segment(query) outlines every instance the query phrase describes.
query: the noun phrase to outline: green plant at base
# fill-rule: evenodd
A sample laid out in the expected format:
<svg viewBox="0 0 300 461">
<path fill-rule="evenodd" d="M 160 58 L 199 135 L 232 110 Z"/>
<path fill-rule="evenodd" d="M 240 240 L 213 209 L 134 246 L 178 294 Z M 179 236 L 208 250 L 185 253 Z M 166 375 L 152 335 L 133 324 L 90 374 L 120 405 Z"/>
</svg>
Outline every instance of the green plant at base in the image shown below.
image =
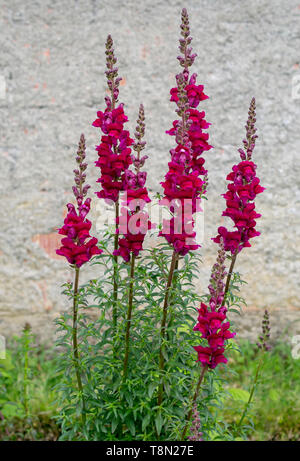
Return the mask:
<svg viewBox="0 0 300 461">
<path fill-rule="evenodd" d="M 50 358 L 50 353 L 35 344 L 35 337 L 27 323 L 20 337 L 15 336 L 8 341 L 5 360 L 0 360 L 0 440 L 56 440 L 59 430 L 52 419 L 57 411 L 54 401 L 55 397 L 54 393 L 51 389 L 57 378 L 54 369 L 54 360 Z"/>
</svg>

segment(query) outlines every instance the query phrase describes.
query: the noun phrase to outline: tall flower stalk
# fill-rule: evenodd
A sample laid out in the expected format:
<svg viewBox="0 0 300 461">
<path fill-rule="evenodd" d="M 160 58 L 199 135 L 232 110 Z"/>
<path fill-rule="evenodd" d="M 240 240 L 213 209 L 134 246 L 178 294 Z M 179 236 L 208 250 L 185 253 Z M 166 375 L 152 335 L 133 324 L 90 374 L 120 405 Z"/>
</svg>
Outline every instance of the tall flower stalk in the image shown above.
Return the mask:
<svg viewBox="0 0 300 461">
<path fill-rule="evenodd" d="M 246 125 L 246 137 L 243 141 L 244 148 L 239 150 L 241 160 L 239 164 L 233 166 L 232 171 L 227 177 L 227 180 L 232 181 L 228 184 L 227 191 L 223 196 L 225 198 L 227 207 L 222 215 L 232 218 L 236 230 L 232 231 L 228 231 L 226 227 L 219 227 L 217 237 L 212 239 L 217 243 L 223 238 L 225 250 L 231 253 L 231 263 L 226 282 L 224 298 L 226 298 L 228 292 L 234 267 L 238 253 L 245 247 L 251 247 L 249 240 L 254 237 L 261 235 L 255 228 L 257 218 L 262 216 L 255 211 L 255 199 L 257 194 L 263 192 L 264 188 L 260 185 L 260 181 L 256 174 L 256 165 L 252 160 L 252 156 L 257 136 L 255 127 L 256 117 L 256 107 L 255 98 L 252 98 L 248 113 L 248 119 Z"/>
<path fill-rule="evenodd" d="M 165 345 L 167 316 L 168 310 L 170 293 L 172 286 L 173 278 L 176 266 L 178 259 L 178 254 L 174 251 L 173 251 L 171 263 L 165 293 L 162 318 L 160 332 L 160 340 L 159 363 L 159 370 L 162 375 L 162 371 L 163 372 L 165 364 L 164 351 L 165 353 Z M 162 404 L 164 387 L 163 381 L 161 375 L 161 380 L 159 385 L 158 394 L 158 403 L 159 407 Z"/>
<path fill-rule="evenodd" d="M 128 305 L 126 321 L 125 346 L 124 360 L 123 367 L 123 381 L 126 381 L 127 377 L 129 357 L 130 345 L 130 331 L 132 315 L 133 301 L 133 288 L 134 282 L 135 260 L 135 255 L 133 254 L 131 255 L 130 276 L 129 288 Z"/>
<path fill-rule="evenodd" d="M 228 363 L 224 353 L 226 340 L 231 338 L 236 334 L 229 331 L 230 323 L 225 321 L 227 309 L 225 306 L 235 263 L 239 252 L 245 247 L 252 247 L 248 240 L 261 234 L 255 229 L 256 219 L 262 216 L 255 211 L 255 199 L 257 194 L 263 192 L 264 188 L 260 185 L 260 181 L 256 174 L 256 166 L 252 161 L 252 155 L 257 137 L 255 125 L 256 120 L 255 105 L 254 97 L 250 104 L 246 126 L 246 137 L 243 141 L 244 149 L 239 149 L 241 161 L 238 165 L 234 165 L 231 173 L 227 176 L 227 180 L 231 181 L 224 196 L 227 207 L 222 216 L 227 216 L 232 219 L 237 230 L 229 231 L 224 227 L 219 227 L 217 237 L 211 239 L 221 246 L 216 264 L 213 268 L 209 287 L 210 295 L 210 313 L 207 306 L 202 303 L 199 312 L 198 322 L 194 328 L 195 331 L 199 331 L 208 343 L 208 348 L 201 345 L 193 347 L 198 354 L 198 360 L 203 366 L 193 398 L 191 407 L 188 413 L 182 436 L 184 440 L 192 413 L 192 408 L 196 402 L 201 384 L 206 370 L 215 368 L 220 363 Z M 225 257 L 227 251 L 231 253 L 231 264 L 224 285 L 225 274 Z"/>
<path fill-rule="evenodd" d="M 132 316 L 133 302 L 133 291 L 135 267 L 136 258 L 143 249 L 143 243 L 146 233 L 152 226 L 148 214 L 144 208 L 146 204 L 150 202 L 148 191 L 145 185 L 146 183 L 147 173 L 140 170 L 144 165 L 147 155 L 141 157 L 141 153 L 147 143 L 143 139 L 145 132 L 145 116 L 143 104 L 140 104 L 135 135 L 135 141 L 132 149 L 136 152 L 131 157 L 134 169 L 134 172 L 128 169 L 125 173 L 124 184 L 125 193 L 122 202 L 121 213 L 118 222 L 119 226 L 118 231 L 120 235 L 118 242 L 118 249 L 113 252 L 115 256 L 121 255 L 125 262 L 130 262 L 130 277 L 129 286 L 128 305 L 126 321 L 125 346 L 125 350 L 123 368 L 123 381 L 127 378 L 130 344 L 130 332 Z"/>
<path fill-rule="evenodd" d="M 90 209 L 91 198 L 85 198 L 90 187 L 89 185 L 84 185 L 86 177 L 85 171 L 87 167 L 85 161 L 86 153 L 85 138 L 82 133 L 79 143 L 76 160 L 78 166 L 74 171 L 75 176 L 74 181 L 73 191 L 77 204 L 77 211 L 73 204 L 67 203 L 68 213 L 64 221 L 63 227 L 59 229 L 59 234 L 66 236 L 61 240 L 62 246 L 56 250 L 57 254 L 65 257 L 74 269 L 73 306 L 72 338 L 73 352 L 73 358 L 78 388 L 82 401 L 82 419 L 85 423 L 85 403 L 80 366 L 80 360 L 78 348 L 78 325 L 77 325 L 79 301 L 79 273 L 80 267 L 91 259 L 93 255 L 100 254 L 103 252 L 97 246 L 97 239 L 90 236 L 89 232 L 92 224 L 86 217 Z"/>
<path fill-rule="evenodd" d="M 194 213 L 200 210 L 200 203 L 201 197 L 205 191 L 206 176 L 207 172 L 204 168 L 204 160 L 202 153 L 212 148 L 208 143 L 209 134 L 202 131 L 211 125 L 204 120 L 205 112 L 199 112 L 196 108 L 200 102 L 208 98 L 203 91 L 203 85 L 196 85 L 196 73 L 190 76 L 189 68 L 194 62 L 196 55 L 192 53 L 189 20 L 186 9 L 182 9 L 181 37 L 179 41 L 179 49 L 181 54 L 178 58 L 180 65 L 183 69 L 176 77 L 177 86 L 170 91 L 171 101 L 175 102 L 177 107 L 176 112 L 180 119 L 173 122 L 173 127 L 166 133 L 175 137 L 176 147 L 170 151 L 171 159 L 168 165 L 169 169 L 162 184 L 164 191 L 164 197 L 159 203 L 163 206 L 167 206 L 171 214 L 171 218 L 163 220 L 163 226 L 159 235 L 164 237 L 173 248 L 173 252 L 165 292 L 160 333 L 159 367 L 161 379 L 158 391 L 158 406 L 163 402 L 163 374 L 165 366 L 165 344 L 168 310 L 174 275 L 179 256 L 185 256 L 189 251 L 198 249 L 199 247 L 195 240 L 196 233 L 194 229 Z"/>
<path fill-rule="evenodd" d="M 82 381 L 81 377 L 80 362 L 78 347 L 78 326 L 77 322 L 78 318 L 78 309 L 79 305 L 78 298 L 79 294 L 78 290 L 79 280 L 79 267 L 75 267 L 75 276 L 73 296 L 73 316 L 72 331 L 73 353 L 76 377 L 78 386 L 79 394 L 81 395 L 82 403 L 82 421 L 84 425 L 86 418 L 86 408 Z"/>
<path fill-rule="evenodd" d="M 247 414 L 253 398 L 255 390 L 257 386 L 261 370 L 264 364 L 265 357 L 265 353 L 271 349 L 270 345 L 268 344 L 270 336 L 270 329 L 269 314 L 267 310 L 265 310 L 262 323 L 262 334 L 258 340 L 257 345 L 260 351 L 260 357 L 255 374 L 249 396 L 248 400 L 245 406 L 244 410 L 238 423 L 235 430 L 239 430 Z"/>
<path fill-rule="evenodd" d="M 118 227 L 120 206 L 119 201 L 119 194 L 124 188 L 125 173 L 132 162 L 131 157 L 131 145 L 133 141 L 130 137 L 129 131 L 124 130 L 124 124 L 129 120 L 124 112 L 124 106 L 122 103 L 118 105 L 119 85 L 122 78 L 118 76 L 118 69 L 116 66 L 117 58 L 115 57 L 112 37 L 108 35 L 106 43 L 106 64 L 107 68 L 106 73 L 108 88 L 110 95 L 105 97 L 106 108 L 104 112 L 100 111 L 97 112 L 97 119 L 93 122 L 93 126 L 100 128 L 103 134 L 101 138 L 101 144 L 96 147 L 99 157 L 95 164 L 101 170 L 101 175 L 97 182 L 101 184 L 102 190 L 96 193 L 99 198 L 103 198 L 109 202 L 112 201 L 115 205 L 115 224 L 113 265 L 114 263 L 113 276 L 113 325 L 116 333 L 118 314 L 117 304 L 118 296 L 118 254 L 116 253 L 118 249 Z"/>
<path fill-rule="evenodd" d="M 31 327 L 27 322 L 24 327 L 23 332 L 21 339 L 23 348 L 24 361 L 23 372 L 23 405 L 25 416 L 27 419 L 29 415 L 29 400 L 28 389 L 30 381 L 29 376 L 29 353 L 31 344 L 32 336 L 31 331 Z"/>
<path fill-rule="evenodd" d="M 188 440 L 191 441 L 203 441 L 202 436 L 204 435 L 203 434 L 200 430 L 201 426 L 201 422 L 198 410 L 196 404 L 193 409 L 193 417 L 192 422 L 191 433 L 192 435 L 188 437 Z"/>
<path fill-rule="evenodd" d="M 225 266 L 225 260 L 226 256 L 222 239 L 221 239 L 218 252 L 217 260 L 212 269 L 209 286 L 208 287 L 210 294 L 209 307 L 202 302 L 199 311 L 198 321 L 193 330 L 201 333 L 201 337 L 207 341 L 208 346 L 194 346 L 195 351 L 198 353 L 198 362 L 200 362 L 202 368 L 195 388 L 192 400 L 186 419 L 186 423 L 182 435 L 182 440 L 184 440 L 192 414 L 194 408 L 197 402 L 200 388 L 207 370 L 216 368 L 219 363 L 227 363 L 227 359 L 224 355 L 225 347 L 225 341 L 235 336 L 235 333 L 230 331 L 230 322 L 226 321 L 226 314 L 227 310 L 223 303 L 224 301 L 224 280 L 226 275 Z"/>
</svg>

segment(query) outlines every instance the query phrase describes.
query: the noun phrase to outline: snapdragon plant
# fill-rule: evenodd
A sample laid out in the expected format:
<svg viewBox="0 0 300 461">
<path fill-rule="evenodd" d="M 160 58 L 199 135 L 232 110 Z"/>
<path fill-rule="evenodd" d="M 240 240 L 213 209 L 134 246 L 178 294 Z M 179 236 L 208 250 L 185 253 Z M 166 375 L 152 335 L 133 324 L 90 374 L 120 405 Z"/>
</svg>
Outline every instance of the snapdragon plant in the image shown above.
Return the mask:
<svg viewBox="0 0 300 461">
<path fill-rule="evenodd" d="M 221 424 L 212 408 L 222 405 L 229 395 L 219 368 L 226 366 L 235 335 L 230 320 L 230 311 L 242 304 L 237 289 L 242 281 L 235 268 L 238 255 L 259 232 L 254 228 L 260 215 L 255 210 L 255 196 L 263 191 L 252 158 L 256 138 L 255 99 L 250 104 L 243 149 L 239 149 L 241 160 L 227 176 L 228 188 L 225 194 L 226 208 L 223 214 L 233 221 L 234 231 L 221 226 L 215 238 L 217 257 L 212 269 L 207 293 L 202 295 L 195 289 L 195 281 L 201 277 L 201 251 L 196 239 L 196 216 L 201 210 L 201 202 L 208 197 L 208 172 L 204 166 L 206 152 L 212 149 L 207 130 L 210 125 L 205 119 L 205 112 L 198 110 L 198 105 L 208 98 L 202 85 L 197 84 L 197 74 L 189 72 L 197 56 L 192 50 L 188 12 L 183 8 L 181 16 L 179 55 L 180 72 L 176 76 L 176 86 L 169 91 L 177 116 L 167 134 L 174 137 L 175 145 L 170 152 L 167 172 L 162 183 L 163 193 L 158 195 L 158 206 L 167 210 L 167 218 L 161 223 L 152 223 L 146 206 L 151 202 L 146 185 L 147 173 L 143 170 L 147 156 L 141 154 L 146 147 L 146 117 L 144 106 L 140 103 L 134 136 L 123 127 L 128 121 L 123 104 L 118 102 L 120 81 L 112 37 L 108 36 L 106 44 L 106 73 L 108 89 L 104 111 L 99 110 L 93 125 L 100 132 L 100 143 L 96 148 L 99 157 L 95 163 L 100 172 L 96 200 L 104 200 L 114 205 L 115 222 L 102 228 L 97 239 L 90 235 L 91 223 L 86 217 L 90 209 L 91 199 L 86 197 L 89 188 L 86 184 L 85 137 L 81 135 L 76 160 L 74 194 L 77 205 L 67 204 L 68 213 L 59 232 L 63 237 L 57 253 L 65 257 L 74 271 L 74 283 L 64 284 L 64 293 L 70 301 L 70 309 L 58 319 L 59 370 L 64 372 L 57 388 L 61 409 L 59 419 L 62 429 L 61 440 L 210 440 L 214 439 L 233 440 L 242 434 L 244 415 L 235 429 Z M 90 260 L 95 278 L 84 284 L 80 284 L 79 273 Z M 147 248 L 145 237 L 149 232 L 157 243 Z"/>
</svg>

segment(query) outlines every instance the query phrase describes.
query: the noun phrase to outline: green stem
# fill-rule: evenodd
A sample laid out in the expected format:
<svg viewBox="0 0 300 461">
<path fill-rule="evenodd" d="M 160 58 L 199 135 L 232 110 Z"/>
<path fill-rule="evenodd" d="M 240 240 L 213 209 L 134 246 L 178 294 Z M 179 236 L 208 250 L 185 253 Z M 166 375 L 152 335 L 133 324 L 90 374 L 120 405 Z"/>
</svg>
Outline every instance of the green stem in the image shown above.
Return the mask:
<svg viewBox="0 0 300 461">
<path fill-rule="evenodd" d="M 176 260 L 175 267 L 174 269 L 175 273 L 173 278 L 172 287 L 172 292 L 170 298 L 169 304 L 169 308 L 171 308 L 173 306 L 175 299 L 174 294 L 174 290 L 176 290 L 177 283 L 178 279 L 178 273 L 179 259 L 179 255 Z M 174 312 L 171 311 L 170 314 L 169 327 L 171 327 L 173 323 L 175 317 Z M 167 340 L 169 340 L 170 339 L 167 331 L 166 336 Z"/>
<path fill-rule="evenodd" d="M 177 254 L 174 249 L 173 253 L 169 273 L 168 280 L 166 288 L 163 309 L 163 313 L 160 332 L 160 341 L 159 364 L 159 368 L 161 383 L 160 381 L 158 392 L 158 406 L 162 405 L 164 387 L 163 383 L 162 376 L 164 370 L 165 362 L 164 356 L 165 348 L 166 325 L 167 316 L 169 303 L 169 297 L 172 286 L 173 277 L 176 264 L 178 258 L 178 254 Z"/>
<path fill-rule="evenodd" d="M 26 418 L 27 418 L 29 414 L 28 405 L 28 357 L 29 341 L 30 343 L 29 331 L 25 329 L 24 331 L 25 341 L 24 362 L 24 390 L 23 388 L 24 396 L 23 404 L 24 406 L 24 410 Z"/>
<path fill-rule="evenodd" d="M 262 367 L 264 359 L 264 354 L 262 354 L 258 365 L 252 387 L 250 393 L 249 398 L 246 404 L 242 415 L 239 422 L 236 427 L 236 429 L 239 429 L 247 413 L 252 400 L 257 382 L 258 381 L 259 373 Z"/>
<path fill-rule="evenodd" d="M 113 324 L 114 336 L 116 333 L 117 325 L 118 311 L 117 307 L 118 293 L 118 257 L 119 256 L 115 255 L 113 257 L 114 261 L 113 278 Z M 114 246 L 114 250 L 118 250 L 118 235 L 117 231 L 118 227 L 119 209 L 119 199 L 118 199 L 115 205 L 115 226 Z"/>
<path fill-rule="evenodd" d="M 233 269 L 236 261 L 237 255 L 237 249 L 236 251 L 232 257 L 231 262 L 231 263 L 228 274 L 227 275 L 226 283 L 224 293 L 223 303 L 225 303 L 227 294 L 229 289 L 231 278 L 233 273 Z"/>
<path fill-rule="evenodd" d="M 78 295 L 79 273 L 79 268 L 75 266 L 75 278 L 73 298 L 73 327 L 72 332 L 73 348 L 73 352 L 75 371 L 78 385 L 78 389 L 81 396 L 82 402 L 82 423 L 85 424 L 86 415 L 85 414 L 86 412 L 84 396 L 83 392 L 83 388 L 80 371 L 79 357 L 78 348 L 77 329 L 78 307 Z"/>
<path fill-rule="evenodd" d="M 130 331 L 132 314 L 133 300 L 133 288 L 134 280 L 135 260 L 135 256 L 136 255 L 132 254 L 131 259 L 130 280 L 129 289 L 128 306 L 126 326 L 125 345 L 125 352 L 123 370 L 123 380 L 125 381 L 127 377 L 127 372 L 129 356 L 130 340 Z"/>
<path fill-rule="evenodd" d="M 202 368 L 197 384 L 192 401 L 186 420 L 186 424 L 183 430 L 181 440 L 183 441 L 185 438 L 186 434 L 189 424 L 192 414 L 194 406 L 197 400 L 199 393 L 200 387 L 202 383 L 205 373 L 207 370 L 207 365 L 206 365 Z"/>
</svg>

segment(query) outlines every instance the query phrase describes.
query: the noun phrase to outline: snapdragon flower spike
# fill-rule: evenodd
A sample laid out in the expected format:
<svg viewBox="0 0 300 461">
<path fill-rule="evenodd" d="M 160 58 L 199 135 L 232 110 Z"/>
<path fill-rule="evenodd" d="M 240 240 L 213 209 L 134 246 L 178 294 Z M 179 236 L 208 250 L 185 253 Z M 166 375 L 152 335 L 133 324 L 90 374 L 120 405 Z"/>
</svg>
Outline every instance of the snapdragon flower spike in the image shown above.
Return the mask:
<svg viewBox="0 0 300 461">
<path fill-rule="evenodd" d="M 97 118 L 92 125 L 98 128 L 102 131 L 101 143 L 96 148 L 99 157 L 95 164 L 101 170 L 101 175 L 97 182 L 101 184 L 102 190 L 96 193 L 98 197 L 111 200 L 117 202 L 120 191 L 124 190 L 125 180 L 125 173 L 132 162 L 131 155 L 131 146 L 133 142 L 128 131 L 123 128 L 128 119 L 124 112 L 124 104 L 117 105 L 119 93 L 119 84 L 122 78 L 118 77 L 118 69 L 115 65 L 117 60 L 114 54 L 113 41 L 109 34 L 106 44 L 106 57 L 107 69 L 106 73 L 108 88 L 110 92 L 110 97 L 105 97 L 106 107 L 105 112 L 97 111 Z"/>
<path fill-rule="evenodd" d="M 263 319 L 262 324 L 262 334 L 259 338 L 257 343 L 256 343 L 259 349 L 261 349 L 265 351 L 269 351 L 272 347 L 268 344 L 270 337 L 270 327 L 269 314 L 267 310 L 265 310 Z"/>
<path fill-rule="evenodd" d="M 207 340 L 208 346 L 193 346 L 198 354 L 198 361 L 201 362 L 201 365 L 213 369 L 220 363 L 227 364 L 227 359 L 224 355 L 225 347 L 225 341 L 235 336 L 236 333 L 229 331 L 230 323 L 226 318 L 227 308 L 223 305 L 224 295 L 224 279 L 226 275 L 225 268 L 225 262 L 226 254 L 224 248 L 223 242 L 221 239 L 217 260 L 212 269 L 209 287 L 210 295 L 209 307 L 202 302 L 199 311 L 198 321 L 193 330 L 201 332 L 201 337 Z"/>
<path fill-rule="evenodd" d="M 200 431 L 201 427 L 201 422 L 199 413 L 197 409 L 197 405 L 195 404 L 193 408 L 193 415 L 192 424 L 190 430 L 191 435 L 188 438 L 189 441 L 203 441 L 203 432 Z"/>
<path fill-rule="evenodd" d="M 210 293 L 210 299 L 209 304 L 212 312 L 221 307 L 223 303 L 224 297 L 224 289 L 225 287 L 224 280 L 227 274 L 225 265 L 226 253 L 225 253 L 223 240 L 220 241 L 217 259 L 215 264 L 213 265 L 209 284 L 208 289 Z"/>
<path fill-rule="evenodd" d="M 143 105 L 141 104 L 139 109 L 139 113 L 135 135 L 136 141 L 133 145 L 133 149 L 137 154 L 131 156 L 135 172 L 127 170 L 124 176 L 124 186 L 125 192 L 120 216 L 118 219 L 118 233 L 123 235 L 119 239 L 118 243 L 119 247 L 114 251 L 114 255 L 120 255 L 127 263 L 130 259 L 130 255 L 138 256 L 143 247 L 144 238 L 148 230 L 153 226 L 150 221 L 148 213 L 144 209 L 145 205 L 151 201 L 149 197 L 147 188 L 145 186 L 147 176 L 146 172 L 140 171 L 148 157 L 145 155 L 141 158 L 141 152 L 145 147 L 146 143 L 142 139 L 145 133 L 145 118 Z"/>
<path fill-rule="evenodd" d="M 230 231 L 224 226 L 218 227 L 218 235 L 213 240 L 218 243 L 221 237 L 224 242 L 225 250 L 229 251 L 233 254 L 240 252 L 245 247 L 251 247 L 249 240 L 261 234 L 256 229 L 256 219 L 262 216 L 255 211 L 255 199 L 257 195 L 263 192 L 265 188 L 260 185 L 260 181 L 256 174 L 257 165 L 252 162 L 252 155 L 255 145 L 256 137 L 257 139 L 255 124 L 255 99 L 253 98 L 251 102 L 248 114 L 248 118 L 246 126 L 246 139 L 243 139 L 244 149 L 238 149 L 242 161 L 238 164 L 233 166 L 232 171 L 226 178 L 230 182 L 227 188 L 227 192 L 222 196 L 225 198 L 227 207 L 222 216 L 227 216 L 231 218 L 234 224 L 236 230 Z"/>
<path fill-rule="evenodd" d="M 205 112 L 196 110 L 200 102 L 208 98 L 204 93 L 204 86 L 196 84 L 196 73 L 190 76 L 189 68 L 194 62 L 196 55 L 192 53 L 190 32 L 187 11 L 183 8 L 182 13 L 181 36 L 179 49 L 183 56 L 177 57 L 184 70 L 176 76 L 177 87 L 170 89 L 171 101 L 176 103 L 176 112 L 181 119 L 173 121 L 173 127 L 165 133 L 175 137 L 176 147 L 170 150 L 171 160 L 168 164 L 169 169 L 162 184 L 164 191 L 164 196 L 159 204 L 168 206 L 173 215 L 169 220 L 165 220 L 161 231 L 159 235 L 164 236 L 178 254 L 183 255 L 200 247 L 195 240 L 193 213 L 200 211 L 200 199 L 206 190 L 207 172 L 204 167 L 205 160 L 202 156 L 203 152 L 209 150 L 213 147 L 208 143 L 209 134 L 204 132 L 210 125 L 205 119 Z"/>
<path fill-rule="evenodd" d="M 103 253 L 97 246 L 98 240 L 90 236 L 89 232 L 92 224 L 86 217 L 90 209 L 91 198 L 85 198 L 90 187 L 89 185 L 84 185 L 86 177 L 85 171 L 88 164 L 84 162 L 85 158 L 85 139 L 83 133 L 80 138 L 76 160 L 78 167 L 74 170 L 75 176 L 74 180 L 76 185 L 72 188 L 77 204 L 77 212 L 74 205 L 70 203 L 67 204 L 68 213 L 64 221 L 64 225 L 58 230 L 58 233 L 67 236 L 61 239 L 62 246 L 56 250 L 57 254 L 65 257 L 70 264 L 80 267 L 91 259 L 93 255 Z"/>
</svg>

